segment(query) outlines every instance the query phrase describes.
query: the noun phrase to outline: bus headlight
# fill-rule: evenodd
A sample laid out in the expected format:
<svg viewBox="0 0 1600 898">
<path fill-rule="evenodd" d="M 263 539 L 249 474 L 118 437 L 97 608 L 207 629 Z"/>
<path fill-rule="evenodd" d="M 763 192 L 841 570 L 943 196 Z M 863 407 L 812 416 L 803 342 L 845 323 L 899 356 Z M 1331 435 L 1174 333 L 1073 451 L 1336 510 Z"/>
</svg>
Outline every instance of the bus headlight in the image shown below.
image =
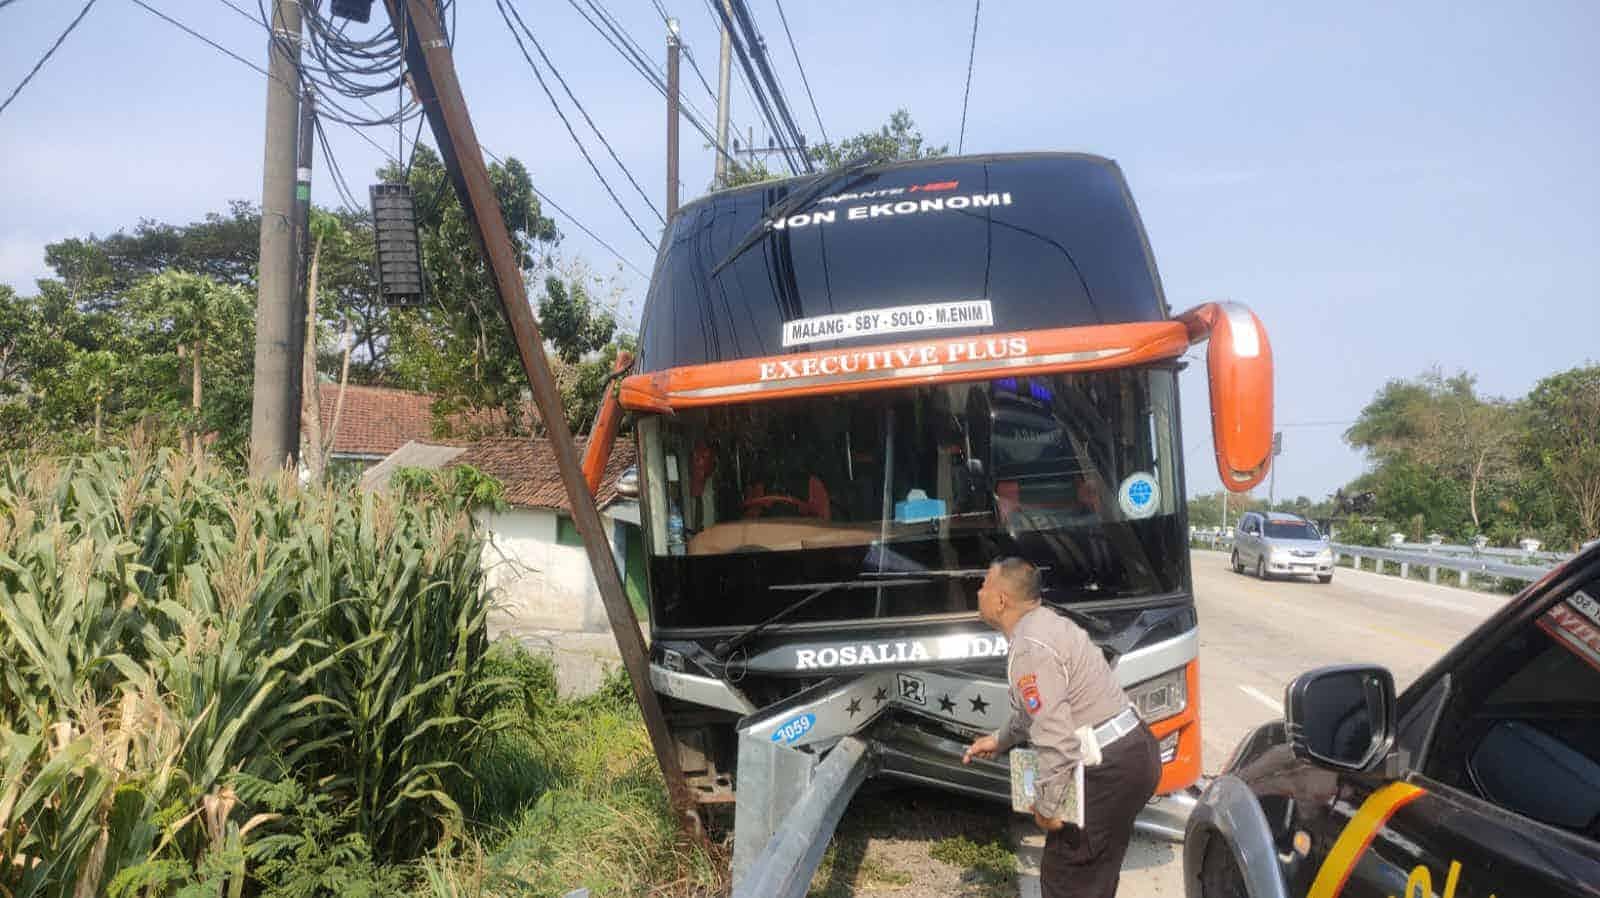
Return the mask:
<svg viewBox="0 0 1600 898">
<path fill-rule="evenodd" d="M 1126 692 L 1141 718 L 1149 724 L 1181 713 L 1187 708 L 1187 685 L 1185 668 L 1177 668 L 1127 688 Z"/>
</svg>

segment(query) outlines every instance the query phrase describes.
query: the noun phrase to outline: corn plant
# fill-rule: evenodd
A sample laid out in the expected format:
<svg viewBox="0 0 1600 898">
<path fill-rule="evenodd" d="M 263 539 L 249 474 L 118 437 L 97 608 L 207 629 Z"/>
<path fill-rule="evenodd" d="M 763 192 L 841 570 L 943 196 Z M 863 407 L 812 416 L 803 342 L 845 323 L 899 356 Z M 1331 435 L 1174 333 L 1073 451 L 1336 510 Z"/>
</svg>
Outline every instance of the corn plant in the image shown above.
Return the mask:
<svg viewBox="0 0 1600 898">
<path fill-rule="evenodd" d="M 313 794 L 347 837 L 370 846 L 377 861 L 407 860 L 434 849 L 461 829 L 462 759 L 477 742 L 487 606 L 482 590 L 478 544 L 458 505 L 400 506 L 374 497 L 301 490 L 290 480 L 241 484 L 197 467 L 178 454 L 118 450 L 77 459 L 0 466 L 0 860 L 0 895 L 91 895 L 116 884 L 129 894 L 163 895 L 203 874 L 237 896 L 250 875 L 248 842 L 284 834 L 293 821 L 234 791 L 236 781 L 289 781 Z"/>
</svg>

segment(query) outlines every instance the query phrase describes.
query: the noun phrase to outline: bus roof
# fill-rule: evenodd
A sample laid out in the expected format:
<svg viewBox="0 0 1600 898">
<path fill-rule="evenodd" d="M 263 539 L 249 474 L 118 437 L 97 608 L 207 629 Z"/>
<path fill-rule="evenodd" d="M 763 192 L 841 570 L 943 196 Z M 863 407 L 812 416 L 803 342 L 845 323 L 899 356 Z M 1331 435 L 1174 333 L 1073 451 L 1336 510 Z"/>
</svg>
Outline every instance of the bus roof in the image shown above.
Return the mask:
<svg viewBox="0 0 1600 898">
<path fill-rule="evenodd" d="M 813 185 L 809 178 L 787 179 L 713 193 L 683 207 L 671 222 L 646 300 L 638 372 L 834 348 L 858 348 L 920 337 L 959 337 L 1042 329 L 1164 320 L 1168 312 L 1141 222 L 1119 168 L 1110 160 L 1086 154 L 1034 153 L 939 158 L 877 165 L 823 176 L 815 194 L 772 220 L 769 209 Z"/>
</svg>

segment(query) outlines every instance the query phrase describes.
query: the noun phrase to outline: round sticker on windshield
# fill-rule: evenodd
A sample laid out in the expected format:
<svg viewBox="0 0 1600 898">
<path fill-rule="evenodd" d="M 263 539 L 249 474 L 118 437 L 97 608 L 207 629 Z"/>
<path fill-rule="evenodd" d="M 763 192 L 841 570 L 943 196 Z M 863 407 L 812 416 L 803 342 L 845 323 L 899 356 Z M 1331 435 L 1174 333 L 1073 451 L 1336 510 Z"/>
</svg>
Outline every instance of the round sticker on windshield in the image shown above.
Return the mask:
<svg viewBox="0 0 1600 898">
<path fill-rule="evenodd" d="M 1159 505 L 1159 485 L 1153 476 L 1142 471 L 1128 476 L 1122 483 L 1119 490 L 1119 504 L 1126 517 L 1137 519 L 1147 518 L 1155 513 Z"/>
</svg>

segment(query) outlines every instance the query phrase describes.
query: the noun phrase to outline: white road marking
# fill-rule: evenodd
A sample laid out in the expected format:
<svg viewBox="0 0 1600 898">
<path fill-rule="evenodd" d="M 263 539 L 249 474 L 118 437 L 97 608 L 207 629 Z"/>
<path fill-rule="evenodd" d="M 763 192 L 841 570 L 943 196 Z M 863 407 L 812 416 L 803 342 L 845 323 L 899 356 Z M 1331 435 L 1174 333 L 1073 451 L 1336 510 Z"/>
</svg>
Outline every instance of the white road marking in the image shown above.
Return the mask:
<svg viewBox="0 0 1600 898">
<path fill-rule="evenodd" d="M 1241 684 L 1237 687 L 1243 692 L 1279 714 L 1283 714 L 1283 708 L 1280 701 L 1253 687 Z"/>
</svg>

